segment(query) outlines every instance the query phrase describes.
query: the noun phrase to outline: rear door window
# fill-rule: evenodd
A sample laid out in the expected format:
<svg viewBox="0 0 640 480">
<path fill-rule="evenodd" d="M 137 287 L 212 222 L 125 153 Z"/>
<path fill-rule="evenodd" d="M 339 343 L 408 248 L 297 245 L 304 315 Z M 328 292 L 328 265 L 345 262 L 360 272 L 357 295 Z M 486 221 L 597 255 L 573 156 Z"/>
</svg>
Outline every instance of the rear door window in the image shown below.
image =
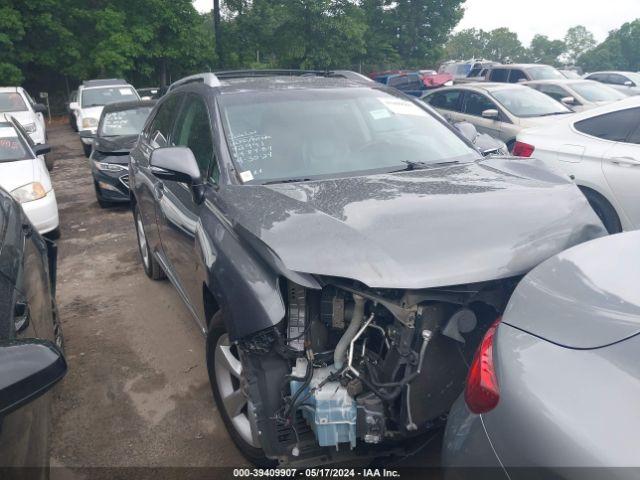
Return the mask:
<svg viewBox="0 0 640 480">
<path fill-rule="evenodd" d="M 464 107 L 464 113 L 471 115 L 477 116 L 481 117 L 483 111 L 493 109 L 498 110 L 497 105 L 484 95 L 474 92 L 466 92 L 465 96 Z"/>
<path fill-rule="evenodd" d="M 514 69 L 510 71 L 509 79 L 509 83 L 517 83 L 521 81 L 524 81 L 528 79 L 527 76 L 523 70 L 518 69 Z"/>
<path fill-rule="evenodd" d="M 451 90 L 449 91 L 445 91 L 437 92 L 427 98 L 427 102 L 432 106 L 436 108 L 441 109 L 459 112 L 461 111 L 462 90 Z"/>
<path fill-rule="evenodd" d="M 640 123 L 640 108 L 634 108 L 606 114 L 580 121 L 575 123 L 574 126 L 578 131 L 601 139 L 616 142 L 627 142 L 632 132 L 636 131 Z"/>
<path fill-rule="evenodd" d="M 562 88 L 556 85 L 546 84 L 535 85 L 537 86 L 535 88 L 558 101 L 562 101 L 562 99 L 572 96 L 569 92 Z"/>
<path fill-rule="evenodd" d="M 506 83 L 508 79 L 509 75 L 509 71 L 508 69 L 498 68 L 499 69 L 495 69 L 491 70 L 489 81 L 497 82 Z"/>
</svg>

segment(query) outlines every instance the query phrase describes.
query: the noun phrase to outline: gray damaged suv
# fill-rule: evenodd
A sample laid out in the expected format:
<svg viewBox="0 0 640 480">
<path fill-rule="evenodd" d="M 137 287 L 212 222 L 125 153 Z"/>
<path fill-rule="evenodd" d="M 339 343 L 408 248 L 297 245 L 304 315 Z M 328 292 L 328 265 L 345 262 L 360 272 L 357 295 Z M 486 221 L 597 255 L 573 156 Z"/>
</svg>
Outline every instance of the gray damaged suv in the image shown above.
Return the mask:
<svg viewBox="0 0 640 480">
<path fill-rule="evenodd" d="M 565 176 L 549 170 L 540 162 L 483 156 L 432 108 L 385 86 L 338 77 L 326 72 L 265 72 L 231 72 L 193 76 L 176 85 L 155 107 L 130 157 L 130 187 L 144 272 L 154 280 L 167 276 L 180 293 L 206 339 L 208 366 L 213 393 L 229 434 L 244 454 L 256 464 L 318 465 L 358 457 L 365 459 L 398 451 L 398 444 L 439 424 L 463 389 L 468 367 L 483 335 L 502 313 L 518 281 L 536 265 L 570 246 L 607 234 L 578 188 Z"/>
</svg>

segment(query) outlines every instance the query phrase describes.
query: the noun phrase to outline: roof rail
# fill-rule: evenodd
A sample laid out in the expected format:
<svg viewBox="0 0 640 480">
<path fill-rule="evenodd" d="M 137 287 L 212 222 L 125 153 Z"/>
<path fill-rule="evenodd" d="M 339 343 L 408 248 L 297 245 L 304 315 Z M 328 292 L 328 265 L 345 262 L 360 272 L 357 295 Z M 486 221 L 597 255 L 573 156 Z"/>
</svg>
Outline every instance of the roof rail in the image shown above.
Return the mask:
<svg viewBox="0 0 640 480">
<path fill-rule="evenodd" d="M 219 71 L 214 74 L 220 79 L 250 78 L 253 77 L 278 76 L 326 76 L 332 72 L 325 70 L 307 70 L 285 69 L 258 69 L 254 70 L 239 70 Z"/>
<path fill-rule="evenodd" d="M 83 81 L 82 86 L 85 87 L 103 86 L 112 85 L 128 85 L 126 80 L 113 78 L 111 79 L 97 79 L 87 80 Z"/>
<path fill-rule="evenodd" d="M 193 75 L 185 77 L 174 82 L 169 86 L 168 91 L 171 91 L 180 86 L 192 83 L 202 83 L 211 87 L 217 87 L 222 86 L 216 74 L 208 72 Z"/>
</svg>

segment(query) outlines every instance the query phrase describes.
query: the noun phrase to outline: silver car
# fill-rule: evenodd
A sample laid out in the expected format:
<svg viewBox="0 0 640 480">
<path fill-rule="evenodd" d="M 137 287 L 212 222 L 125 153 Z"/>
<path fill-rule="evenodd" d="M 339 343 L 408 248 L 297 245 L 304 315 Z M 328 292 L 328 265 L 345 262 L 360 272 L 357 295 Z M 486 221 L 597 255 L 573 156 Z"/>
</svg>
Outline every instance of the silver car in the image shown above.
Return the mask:
<svg viewBox="0 0 640 480">
<path fill-rule="evenodd" d="M 589 74 L 584 78 L 606 84 L 628 96 L 640 95 L 640 73 L 621 71 L 603 71 Z"/>
<path fill-rule="evenodd" d="M 638 478 L 640 462 L 638 435 L 640 428 L 640 284 L 640 231 L 597 239 L 563 252 L 537 267 L 522 280 L 511 298 L 501 322 L 493 326 L 486 335 L 472 363 L 465 391 L 454 405 L 449 417 L 443 444 L 443 464 L 447 467 L 493 467 L 514 478 L 533 467 L 538 475 L 531 478 Z M 610 468 L 594 477 L 584 468 Z M 611 467 L 636 467 L 626 469 Z"/>
<path fill-rule="evenodd" d="M 518 133 L 525 128 L 547 125 L 559 116 L 574 113 L 568 107 L 544 94 L 525 86 L 497 83 L 477 83 L 439 89 L 426 94 L 422 99 L 440 112 L 444 117 L 453 122 L 470 122 L 481 132 L 504 141 L 511 151 Z"/>
<path fill-rule="evenodd" d="M 566 105 L 576 112 L 580 112 L 594 108 L 627 98 L 627 96 L 609 86 L 591 80 L 575 79 L 561 79 L 557 80 L 549 80 L 526 82 L 525 85 L 535 89 Z"/>
</svg>

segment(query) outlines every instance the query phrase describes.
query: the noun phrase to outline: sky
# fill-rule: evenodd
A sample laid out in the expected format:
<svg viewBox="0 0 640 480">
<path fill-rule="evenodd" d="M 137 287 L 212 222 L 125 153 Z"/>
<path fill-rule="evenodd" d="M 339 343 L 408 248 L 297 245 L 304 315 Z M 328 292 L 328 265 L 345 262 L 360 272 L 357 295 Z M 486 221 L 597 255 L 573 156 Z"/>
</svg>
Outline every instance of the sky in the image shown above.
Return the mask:
<svg viewBox="0 0 640 480">
<path fill-rule="evenodd" d="M 593 33 L 599 42 L 605 39 L 610 30 L 618 28 L 623 24 L 640 17 L 640 0 L 465 0 L 465 16 L 456 29 L 475 28 L 490 30 L 501 27 L 507 27 L 518 34 L 519 38 L 525 45 L 529 44 L 534 35 L 542 34 L 554 39 L 562 39 L 569 28 L 576 25 L 584 25 Z M 213 0 L 194 0 L 194 4 L 200 12 L 211 11 Z"/>
</svg>

